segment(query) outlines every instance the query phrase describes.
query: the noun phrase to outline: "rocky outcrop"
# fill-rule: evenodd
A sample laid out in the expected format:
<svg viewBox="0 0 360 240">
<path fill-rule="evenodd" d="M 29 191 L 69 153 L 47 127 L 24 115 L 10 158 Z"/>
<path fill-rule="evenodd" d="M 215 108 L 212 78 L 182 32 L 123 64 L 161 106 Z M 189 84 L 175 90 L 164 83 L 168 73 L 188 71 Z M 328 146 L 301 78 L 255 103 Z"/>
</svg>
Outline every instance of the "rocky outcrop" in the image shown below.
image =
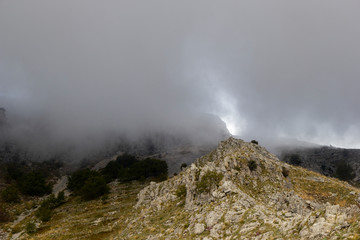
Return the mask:
<svg viewBox="0 0 360 240">
<path fill-rule="evenodd" d="M 360 191 L 343 182 L 323 176 L 313 172 L 281 162 L 278 158 L 257 144 L 249 143 L 233 138 L 222 142 L 216 150 L 202 157 L 175 177 L 160 183 L 153 182 L 138 194 L 138 201 L 135 207 L 139 210 L 139 214 L 129 227 L 138 224 L 136 228 L 140 233 L 152 226 L 158 230 L 149 235 L 147 239 L 180 239 L 184 238 L 203 239 L 322 239 L 338 239 L 340 235 L 346 238 L 356 237 L 358 233 L 360 215 L 358 199 Z M 151 222 L 158 215 L 162 215 L 157 222 Z M 161 221 L 168 218 L 166 222 Z"/>
</svg>

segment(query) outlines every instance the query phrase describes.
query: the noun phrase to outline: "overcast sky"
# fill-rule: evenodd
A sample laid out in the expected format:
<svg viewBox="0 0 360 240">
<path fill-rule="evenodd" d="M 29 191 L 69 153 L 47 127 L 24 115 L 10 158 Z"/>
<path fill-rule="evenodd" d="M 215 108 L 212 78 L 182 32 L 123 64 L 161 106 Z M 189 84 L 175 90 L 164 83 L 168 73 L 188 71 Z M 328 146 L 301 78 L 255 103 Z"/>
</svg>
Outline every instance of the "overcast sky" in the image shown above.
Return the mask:
<svg viewBox="0 0 360 240">
<path fill-rule="evenodd" d="M 109 131 L 113 129 L 137 129 L 158 128 L 169 129 L 191 125 L 193 120 L 203 113 L 215 114 L 225 121 L 231 133 L 246 137 L 286 137 L 323 144 L 350 147 L 360 147 L 360 26 L 360 2 L 348 0 L 289 1 L 285 0 L 270 1 L 240 0 L 213 1 L 205 0 L 158 1 L 110 0 L 102 1 L 84 0 L 24 1 L 0 0 L 0 105 L 7 108 L 9 114 L 16 112 L 28 116 L 35 113 L 50 124 L 60 135 L 98 129 Z"/>
</svg>

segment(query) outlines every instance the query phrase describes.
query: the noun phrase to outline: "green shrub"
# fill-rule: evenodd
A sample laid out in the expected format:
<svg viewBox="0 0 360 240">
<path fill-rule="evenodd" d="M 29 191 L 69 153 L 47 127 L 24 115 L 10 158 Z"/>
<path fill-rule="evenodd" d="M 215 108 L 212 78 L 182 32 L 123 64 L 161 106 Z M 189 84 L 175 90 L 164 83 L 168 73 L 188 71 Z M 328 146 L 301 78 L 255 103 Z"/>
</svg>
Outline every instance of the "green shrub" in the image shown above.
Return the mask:
<svg viewBox="0 0 360 240">
<path fill-rule="evenodd" d="M 9 222 L 11 220 L 10 215 L 6 207 L 4 207 L 6 206 L 0 203 L 0 223 L 3 222 Z"/>
<path fill-rule="evenodd" d="M 250 171 L 253 171 L 257 169 L 257 164 L 254 160 L 250 160 L 248 163 L 248 168 L 249 166 Z"/>
<path fill-rule="evenodd" d="M 116 161 L 110 161 L 106 166 L 101 172 L 104 177 L 106 181 L 106 182 L 110 182 L 118 178 L 122 171 L 123 167 L 123 166 Z"/>
<path fill-rule="evenodd" d="M 46 222 L 50 220 L 53 214 L 53 213 L 52 209 L 49 206 L 43 205 L 41 206 L 40 206 L 36 213 L 36 215 L 41 221 Z"/>
<path fill-rule="evenodd" d="M 35 233 L 36 231 L 36 225 L 32 222 L 28 222 L 25 228 L 25 231 L 29 234 Z"/>
<path fill-rule="evenodd" d="M 254 140 L 251 140 L 251 143 L 258 145 L 258 141 Z"/>
<path fill-rule="evenodd" d="M 79 194 L 86 181 L 91 177 L 98 176 L 100 176 L 100 173 L 97 172 L 89 169 L 80 169 L 82 170 L 78 170 L 71 174 L 71 175 L 68 180 L 67 188 L 75 194 Z"/>
<path fill-rule="evenodd" d="M 292 154 L 289 156 L 289 160 L 290 164 L 297 166 L 301 165 L 302 163 L 302 161 L 299 154 Z"/>
<path fill-rule="evenodd" d="M 36 213 L 36 215 L 40 220 L 45 222 L 50 220 L 53 214 L 53 209 L 57 208 L 58 207 L 65 202 L 65 200 L 64 191 L 61 191 L 56 198 L 54 194 L 52 194 L 44 200 L 42 202 L 39 208 Z"/>
<path fill-rule="evenodd" d="M 282 173 L 285 178 L 289 176 L 289 171 L 286 167 L 282 167 Z"/>
<path fill-rule="evenodd" d="M 139 161 L 132 165 L 129 171 L 129 180 L 138 180 L 142 178 L 146 178 L 153 177 L 157 178 L 160 180 L 165 180 L 167 177 L 168 171 L 168 167 L 166 162 L 162 160 L 151 158 L 147 158 L 147 159 L 140 161 Z"/>
<path fill-rule="evenodd" d="M 21 192 L 24 194 L 32 196 L 43 196 L 43 195 L 51 193 L 51 186 L 47 184 L 44 177 L 41 173 L 37 172 L 31 172 L 22 176 L 17 182 Z"/>
<path fill-rule="evenodd" d="M 56 198 L 54 194 L 52 194 L 44 200 L 43 201 L 41 204 L 41 207 L 46 207 L 50 209 L 54 209 L 58 207 L 65 202 L 64 192 L 63 191 L 59 193 L 57 197 Z"/>
<path fill-rule="evenodd" d="M 7 187 L 2 191 L 1 196 L 3 200 L 4 201 L 9 203 L 11 202 L 16 203 L 20 202 L 19 192 L 16 186 L 15 186 L 12 185 Z"/>
<path fill-rule="evenodd" d="M 138 162 L 137 158 L 134 156 L 127 153 L 124 153 L 124 154 L 118 157 L 117 156 L 116 163 L 119 165 L 125 168 L 129 168 L 130 167 L 134 164 Z"/>
<path fill-rule="evenodd" d="M 186 163 L 182 163 L 180 169 L 182 170 L 186 168 L 187 166 L 187 164 Z"/>
<path fill-rule="evenodd" d="M 347 163 L 341 162 L 336 165 L 336 177 L 344 181 L 348 181 L 352 180 L 355 176 L 355 174 L 353 168 Z"/>
<path fill-rule="evenodd" d="M 176 192 L 176 196 L 181 199 L 186 197 L 187 191 L 186 187 L 183 183 L 183 185 L 179 185 L 179 186 Z"/>
<path fill-rule="evenodd" d="M 105 179 L 101 176 L 91 176 L 91 177 L 87 179 L 84 185 L 81 189 L 80 192 L 80 196 L 85 200 L 90 200 L 95 199 L 109 192 L 109 188 L 106 183 Z"/>
<path fill-rule="evenodd" d="M 17 180 L 23 176 L 25 172 L 24 170 L 25 166 L 18 163 L 8 163 L 6 166 L 7 174 L 7 178 L 11 179 L 12 180 Z"/>
<path fill-rule="evenodd" d="M 211 189 L 215 186 L 218 187 L 220 182 L 223 178 L 223 174 L 222 173 L 218 173 L 214 171 L 208 171 L 208 172 L 204 174 L 198 183 L 196 184 L 197 190 L 200 193 L 209 193 Z"/>
</svg>

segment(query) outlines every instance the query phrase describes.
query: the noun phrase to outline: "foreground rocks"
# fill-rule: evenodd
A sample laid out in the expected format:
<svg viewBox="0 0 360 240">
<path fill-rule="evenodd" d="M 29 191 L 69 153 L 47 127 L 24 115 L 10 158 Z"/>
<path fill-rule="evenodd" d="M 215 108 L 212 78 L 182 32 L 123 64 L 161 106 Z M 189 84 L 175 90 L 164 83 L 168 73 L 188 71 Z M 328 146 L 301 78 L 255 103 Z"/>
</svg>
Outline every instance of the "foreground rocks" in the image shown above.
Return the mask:
<svg viewBox="0 0 360 240">
<path fill-rule="evenodd" d="M 176 177 L 160 183 L 152 183 L 139 193 L 136 207 L 139 212 L 123 232 L 145 236 L 149 239 L 180 239 L 184 238 L 203 239 L 355 239 L 360 235 L 359 225 L 360 213 L 358 200 L 359 190 L 345 183 L 298 167 L 294 167 L 280 161 L 265 149 L 258 145 L 231 138 L 220 144 L 217 149 L 205 156 L 200 158 Z M 119 239 L 125 239 L 130 237 L 120 234 Z M 131 229 L 136 229 L 136 233 Z"/>
</svg>

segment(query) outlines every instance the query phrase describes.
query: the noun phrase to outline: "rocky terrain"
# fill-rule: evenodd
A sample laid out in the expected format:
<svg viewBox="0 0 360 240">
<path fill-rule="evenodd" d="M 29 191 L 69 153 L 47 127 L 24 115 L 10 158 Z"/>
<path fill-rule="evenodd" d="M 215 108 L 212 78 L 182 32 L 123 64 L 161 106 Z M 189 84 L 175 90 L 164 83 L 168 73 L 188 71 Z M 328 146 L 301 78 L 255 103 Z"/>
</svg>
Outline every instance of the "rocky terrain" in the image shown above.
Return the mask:
<svg viewBox="0 0 360 240">
<path fill-rule="evenodd" d="M 136 207 L 142 211 L 121 233 L 118 239 L 135 239 L 139 235 L 144 236 L 148 239 L 358 239 L 360 232 L 359 190 L 343 182 L 297 167 L 280 162 L 279 159 L 258 145 L 231 138 L 220 144 L 216 150 L 201 158 L 177 176 L 165 182 L 151 184 L 139 193 Z"/>
<path fill-rule="evenodd" d="M 43 222 L 36 218 L 34 211 L 40 200 L 33 199 L 20 205 L 14 205 L 14 209 L 20 214 L 13 221 L 0 226 L 0 239 L 155 239 L 279 239 L 360 239 L 360 189 L 334 178 L 327 177 L 300 167 L 281 162 L 278 158 L 259 145 L 232 138 L 228 140 L 221 142 L 215 150 L 198 159 L 176 176 L 162 182 L 135 182 L 123 183 L 113 182 L 109 184 L 111 191 L 107 197 L 89 201 L 81 201 L 77 196 L 68 196 L 66 202 L 55 210 L 50 222 Z M 35 223 L 36 229 L 32 232 L 26 231 L 29 223 Z"/>
</svg>

